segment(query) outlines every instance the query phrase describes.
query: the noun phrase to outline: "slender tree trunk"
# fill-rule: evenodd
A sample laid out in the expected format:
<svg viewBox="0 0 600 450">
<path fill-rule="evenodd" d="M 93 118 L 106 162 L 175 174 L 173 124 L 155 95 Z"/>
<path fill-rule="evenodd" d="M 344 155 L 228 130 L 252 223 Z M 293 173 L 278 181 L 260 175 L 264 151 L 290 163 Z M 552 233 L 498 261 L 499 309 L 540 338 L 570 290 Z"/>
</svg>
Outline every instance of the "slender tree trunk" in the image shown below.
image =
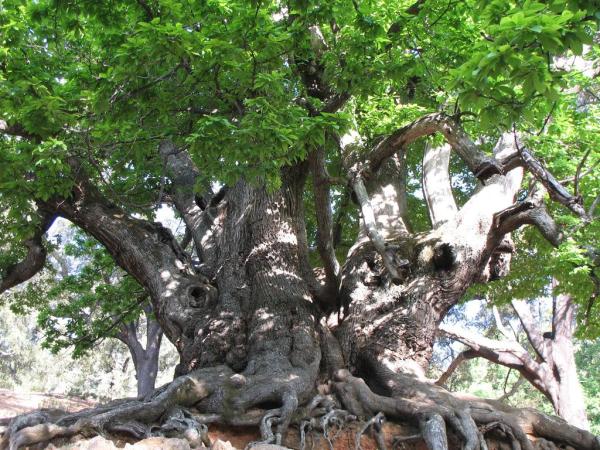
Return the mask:
<svg viewBox="0 0 600 450">
<path fill-rule="evenodd" d="M 137 396 L 141 398 L 145 397 L 154 390 L 158 371 L 158 353 L 147 354 L 135 363 L 135 368 L 137 383 Z"/>
<path fill-rule="evenodd" d="M 154 390 L 158 371 L 160 348 L 163 334 L 159 324 L 152 315 L 152 310 L 149 305 L 144 308 L 146 317 L 146 344 L 144 348 L 138 337 L 141 332 L 139 329 L 139 320 L 134 323 L 128 323 L 122 325 L 117 336 L 119 340 L 126 344 L 130 352 L 134 366 L 137 383 L 137 394 L 138 398 L 143 398 Z"/>
</svg>

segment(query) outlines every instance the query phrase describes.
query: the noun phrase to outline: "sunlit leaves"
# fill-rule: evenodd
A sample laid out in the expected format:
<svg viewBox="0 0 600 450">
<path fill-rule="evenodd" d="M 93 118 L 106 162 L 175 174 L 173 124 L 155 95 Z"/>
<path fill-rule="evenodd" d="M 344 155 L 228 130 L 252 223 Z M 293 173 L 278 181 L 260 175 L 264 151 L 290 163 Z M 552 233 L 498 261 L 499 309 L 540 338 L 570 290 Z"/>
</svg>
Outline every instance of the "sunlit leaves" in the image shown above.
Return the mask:
<svg viewBox="0 0 600 450">
<path fill-rule="evenodd" d="M 565 86 L 562 69 L 556 67 L 556 58 L 582 54 L 584 45 L 590 45 L 599 20 L 594 15 L 597 7 L 590 3 L 586 5 L 575 2 L 539 2 L 533 1 L 515 2 L 496 0 L 492 2 L 480 2 L 483 21 L 480 25 L 481 40 L 474 42 L 474 51 L 471 57 L 461 66 L 453 71 L 454 85 L 461 90 L 461 105 L 466 109 L 485 112 L 488 125 L 500 118 L 506 127 L 523 115 L 530 120 L 535 118 L 530 109 L 533 103 L 545 103 L 547 111 L 559 97 L 559 93 Z"/>
</svg>

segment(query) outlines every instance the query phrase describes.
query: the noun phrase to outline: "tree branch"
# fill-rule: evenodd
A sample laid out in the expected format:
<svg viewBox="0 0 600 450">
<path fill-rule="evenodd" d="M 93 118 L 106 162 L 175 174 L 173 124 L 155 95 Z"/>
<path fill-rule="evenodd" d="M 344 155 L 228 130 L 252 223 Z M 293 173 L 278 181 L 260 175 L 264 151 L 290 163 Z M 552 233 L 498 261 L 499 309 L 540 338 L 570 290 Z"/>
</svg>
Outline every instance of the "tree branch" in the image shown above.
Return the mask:
<svg viewBox="0 0 600 450">
<path fill-rule="evenodd" d="M 184 235 L 179 243 L 180 247 L 185 251 L 192 240 L 192 234 L 188 227 L 186 225 Z"/>
<path fill-rule="evenodd" d="M 600 204 L 600 194 L 598 194 L 591 204 L 589 209 L 588 212 L 588 216 L 591 218 L 593 218 L 595 213 L 596 207 L 597 209 L 598 204 Z"/>
<path fill-rule="evenodd" d="M 127 346 L 131 354 L 134 365 L 137 369 L 140 360 L 143 356 L 144 350 L 140 342 L 137 337 L 137 331 L 135 325 L 131 322 L 127 323 L 117 320 L 118 327 L 118 331 L 115 337 Z M 90 338 L 94 343 L 97 339 Z"/>
<path fill-rule="evenodd" d="M 18 137 L 26 139 L 34 140 L 38 140 L 37 136 L 25 130 L 23 126 L 19 124 L 13 124 L 9 125 L 5 120 L 0 119 L 0 133 L 9 136 Z"/>
<path fill-rule="evenodd" d="M 433 147 L 430 143 L 426 143 L 423 161 L 423 179 L 422 183 L 424 196 L 427 204 L 432 225 L 435 228 L 448 221 L 455 216 L 458 210 L 452 193 L 448 168 L 451 151 L 451 146 L 447 144 L 437 147 Z"/>
<path fill-rule="evenodd" d="M 516 230 L 520 227 L 527 224 L 536 226 L 540 232 L 553 246 L 558 247 L 563 238 L 563 235 L 553 218 L 549 215 L 543 202 L 543 196 L 546 191 L 542 186 L 534 186 L 525 199 L 495 214 L 494 219 L 494 227 L 497 232 L 504 235 Z"/>
<path fill-rule="evenodd" d="M 522 161 L 527 170 L 546 188 L 551 198 L 569 209 L 585 221 L 589 221 L 589 217 L 585 210 L 581 204 L 581 199 L 570 194 L 543 165 L 541 162 L 534 157 L 531 151 L 519 145 L 515 133 L 515 142 Z"/>
<path fill-rule="evenodd" d="M 374 213 L 368 195 L 363 179 L 357 174 L 352 182 L 352 185 L 361 209 L 364 224 L 368 235 L 376 250 L 380 255 L 383 261 L 385 267 L 389 273 L 393 282 L 397 284 L 403 282 L 397 271 L 391 258 L 386 250 L 386 244 L 382 236 L 378 231 Z"/>
<path fill-rule="evenodd" d="M 147 20 L 150 21 L 155 17 L 154 13 L 149 5 L 146 0 L 137 0 L 138 5 L 144 10 L 146 17 Z"/>
<path fill-rule="evenodd" d="M 45 209 L 67 219 L 90 234 L 105 246 L 117 264 L 131 275 L 149 291 L 153 301 L 159 299 L 162 291 L 172 289 L 174 279 L 178 280 L 178 287 L 184 290 L 195 282 L 190 258 L 180 247 L 170 231 L 159 223 L 133 217 L 106 198 L 90 181 L 78 158 L 68 158 L 72 174 L 75 179 L 73 190 L 68 197 L 54 197 L 41 203 Z M 169 272 L 170 277 L 160 275 Z"/>
<path fill-rule="evenodd" d="M 4 273 L 0 281 L 0 294 L 13 287 L 30 279 L 42 269 L 46 260 L 47 252 L 43 244 L 43 237 L 56 218 L 56 214 L 50 212 L 42 211 L 39 225 L 36 228 L 32 237 L 23 241 L 22 245 L 27 248 L 27 254 L 23 260 L 5 269 Z"/>
<path fill-rule="evenodd" d="M 69 266 L 66 257 L 62 254 L 57 251 L 52 251 L 51 256 L 57 263 L 60 269 L 60 275 L 63 279 L 69 276 Z"/>
<path fill-rule="evenodd" d="M 458 355 L 450 364 L 446 370 L 438 379 L 435 384 L 439 386 L 445 386 L 448 380 L 463 362 L 478 357 L 478 355 L 475 351 L 471 350 L 465 350 Z"/>
<path fill-rule="evenodd" d="M 498 161 L 485 155 L 469 137 L 455 119 L 443 113 L 431 113 L 395 131 L 372 149 L 368 156 L 362 169 L 367 177 L 378 169 L 382 162 L 397 152 L 403 150 L 410 144 L 419 138 L 434 134 L 438 132 L 444 135 L 446 140 L 465 162 L 474 175 L 483 181 L 492 175 L 503 173 L 503 169 Z"/>
<path fill-rule="evenodd" d="M 513 336 L 503 324 L 497 307 L 494 305 L 492 308 L 494 318 L 495 322 L 497 328 L 503 336 L 510 340 L 515 340 L 515 336 Z"/>
<path fill-rule="evenodd" d="M 202 199 L 205 206 L 204 210 L 197 204 L 195 195 L 196 183 L 200 174 L 194 163 L 186 150 L 179 149 L 170 141 L 162 141 L 159 146 L 159 153 L 164 162 L 167 173 L 171 181 L 173 191 L 172 195 L 175 207 L 181 215 L 186 225 L 186 234 L 189 229 L 198 256 L 203 263 L 205 258 L 202 241 L 204 236 L 210 227 L 206 222 L 206 216 L 209 215 L 207 206 L 208 200 Z M 209 186 L 203 186 L 206 193 L 210 192 Z"/>
<path fill-rule="evenodd" d="M 399 212 L 400 217 L 404 224 L 407 231 L 412 232 L 413 228 L 410 221 L 408 203 L 407 185 L 408 177 L 406 155 L 395 154 L 391 159 L 395 165 L 398 173 L 397 189 Z"/>
<path fill-rule="evenodd" d="M 529 378 L 533 378 L 532 374 L 536 372 L 538 365 L 524 348 L 515 340 L 498 341 L 487 338 L 456 327 L 451 327 L 443 324 L 438 328 L 443 334 L 466 345 L 479 356 L 494 362 L 520 371 Z"/>
<path fill-rule="evenodd" d="M 526 379 L 522 376 L 520 376 L 516 382 L 513 385 L 509 391 L 505 392 L 502 396 L 497 399 L 499 401 L 505 401 L 516 393 L 520 386 L 524 383 Z"/>
<path fill-rule="evenodd" d="M 464 344 L 474 352 L 476 357 L 481 357 L 493 362 L 519 371 L 529 382 L 547 396 L 548 390 L 544 373 L 544 367 L 534 360 L 530 354 L 514 339 L 502 341 L 497 341 L 454 327 L 450 327 L 445 325 L 441 325 L 439 331 L 447 336 Z"/>
<path fill-rule="evenodd" d="M 342 197 L 335 220 L 332 231 L 333 237 L 333 243 L 334 249 L 338 247 L 342 241 L 343 229 L 343 224 L 346 213 L 345 209 L 350 202 L 351 198 L 350 192 L 350 187 L 346 185 L 343 190 Z"/>
<path fill-rule="evenodd" d="M 512 300 L 511 304 L 517 315 L 521 323 L 529 341 L 537 354 L 543 359 L 547 359 L 547 351 L 543 336 L 535 324 L 536 323 L 531 314 L 531 310 L 526 302 L 521 300 Z"/>
<path fill-rule="evenodd" d="M 330 97 L 323 106 L 319 113 L 333 113 L 337 111 L 342 108 L 349 99 L 350 98 L 350 94 L 346 92 L 341 93 L 337 93 Z"/>
<path fill-rule="evenodd" d="M 323 147 L 319 147 L 310 154 L 309 159 L 311 167 L 317 227 L 317 247 L 324 265 L 324 269 L 326 277 L 326 286 L 328 292 L 337 293 L 337 288 L 339 280 L 340 265 L 335 254 L 333 243 L 333 224 L 331 208 L 331 197 L 328 182 L 329 176 L 326 169 L 325 160 L 325 151 Z"/>
</svg>

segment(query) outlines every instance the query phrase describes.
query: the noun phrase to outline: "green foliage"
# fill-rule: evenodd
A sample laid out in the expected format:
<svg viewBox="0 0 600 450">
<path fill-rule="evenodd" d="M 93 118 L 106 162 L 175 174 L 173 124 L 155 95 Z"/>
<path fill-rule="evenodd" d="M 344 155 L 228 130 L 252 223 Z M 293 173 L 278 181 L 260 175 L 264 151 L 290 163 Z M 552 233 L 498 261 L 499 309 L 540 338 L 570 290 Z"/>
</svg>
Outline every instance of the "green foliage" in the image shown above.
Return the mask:
<svg viewBox="0 0 600 450">
<path fill-rule="evenodd" d="M 13 293 L 10 304 L 13 312 L 23 315 L 37 311 L 37 324 L 44 333 L 42 346 L 56 353 L 67 348 L 72 348 L 74 357 L 78 358 L 97 345 L 98 341 L 114 336 L 118 333 L 121 324 L 137 321 L 144 305 L 148 300 L 142 287 L 134 280 L 116 267 L 114 261 L 107 251 L 94 240 L 80 233 L 76 233 L 73 238 L 65 244 L 61 264 L 64 266 L 75 265 L 70 272 L 66 266 L 61 269 L 67 273 L 53 275 L 54 269 L 46 277 L 29 283 L 23 289 Z"/>
<path fill-rule="evenodd" d="M 6 304 L 0 306 L 0 388 L 24 392 L 38 391 L 37 392 L 88 397 L 103 400 L 136 395 L 136 387 L 133 364 L 128 349 L 119 341 L 111 339 L 96 344 L 95 352 L 89 352 L 75 360 L 70 357 L 67 350 L 61 350 L 54 354 L 42 347 L 45 332 L 36 326 L 36 314 L 21 315 L 13 313 Z M 177 351 L 167 340 L 163 340 L 159 365 L 160 369 L 158 383 L 160 385 L 172 379 L 174 367 L 177 362 Z"/>
<path fill-rule="evenodd" d="M 600 140 L 597 78 L 585 76 L 570 61 L 597 61 L 599 49 L 592 43 L 600 20 L 598 2 L 581 0 L 470 0 L 459 2 L 427 0 L 414 9 L 414 1 L 293 0 L 284 6 L 280 1 L 211 0 L 202 2 L 171 0 L 102 2 L 87 0 L 3 0 L 0 5 L 0 120 L 18 128 L 16 133 L 0 133 L 0 237 L 2 244 L 0 270 L 4 270 L 24 255 L 20 243 L 32 235 L 41 202 L 70 195 L 74 187 L 72 157 L 76 157 L 94 184 L 125 212 L 153 219 L 160 193 L 169 188 L 156 146 L 165 138 L 188 150 L 204 177 L 199 186 L 211 181 L 229 185 L 239 178 L 265 181 L 272 190 L 279 186 L 281 168 L 301 161 L 317 146 L 324 146 L 330 175 L 340 176 L 341 157 L 335 138 L 353 127 L 362 135 L 364 147 L 375 143 L 390 132 L 428 112 L 463 113 L 463 125 L 488 148 L 500 132 L 514 127 L 526 137 L 527 145 L 589 207 L 600 192 L 598 144 Z M 81 243 L 99 272 L 84 268 L 48 290 L 45 305 L 35 304 L 33 292 L 20 308 L 46 308 L 40 319 L 57 349 L 86 335 L 90 341 L 107 332 L 107 319 L 115 314 L 133 318 L 136 284 L 126 276 L 117 283 L 102 282 L 97 276 L 117 277 L 101 249 Z M 544 290 L 551 276 L 586 309 L 594 288 L 592 262 L 578 248 L 598 249 L 598 220 L 586 226 L 555 204 L 551 211 L 565 227 L 567 239 L 559 249 L 552 249 L 530 229 L 515 236 L 519 249 L 508 284 L 492 286 L 489 294 L 501 302 L 511 296 L 534 297 Z M 416 231 L 430 227 L 419 183 L 422 142 L 407 152 L 410 217 Z M 334 214 L 342 217 L 343 243 L 338 249 L 341 256 L 357 226 L 356 210 L 340 190 L 334 192 Z M 301 72 L 319 76 L 331 94 L 347 94 L 352 98 L 340 112 L 315 114 L 329 99 L 311 89 Z M 452 159 L 454 194 L 461 205 L 476 186 L 461 160 Z M 599 307 L 595 302 L 581 319 L 586 336 L 600 336 Z M 314 244 L 314 208 L 306 195 L 308 234 Z M 68 319 L 93 309 L 98 320 Z M 326 44 L 318 43 L 310 30 L 318 25 Z"/>
<path fill-rule="evenodd" d="M 548 201 L 549 211 L 561 227 L 565 237 L 559 248 L 553 248 L 534 228 L 523 228 L 512 236 L 519 251 L 513 255 L 509 277 L 492 284 L 474 287 L 472 293 L 486 292 L 490 299 L 501 304 L 513 298 L 524 299 L 541 297 L 549 294 L 548 287 L 553 279 L 558 282 L 554 293 L 569 293 L 580 305 L 578 318 L 580 326 L 578 333 L 579 337 L 597 338 L 600 334 L 598 307 L 593 300 L 597 290 L 596 279 L 598 271 L 597 253 L 600 246 L 600 223 L 596 220 L 585 223 L 561 206 Z M 600 192 L 600 172 L 596 169 L 600 161 L 600 153 L 596 151 L 600 143 L 599 138 L 600 108 L 595 104 L 577 107 L 577 102 L 581 103 L 583 94 L 579 92 L 578 97 L 555 102 L 552 115 L 543 132 L 529 135 L 528 144 L 544 161 L 550 171 L 570 189 L 581 196 L 584 207 L 588 209 Z M 589 82 L 578 78 L 584 88 Z"/>
<path fill-rule="evenodd" d="M 483 122 L 491 125 L 500 119 L 507 126 L 517 120 L 535 120 L 540 111 L 549 111 L 554 103 L 560 99 L 560 90 L 569 85 L 563 70 L 556 67 L 556 62 L 552 60 L 553 55 L 582 55 L 584 45 L 591 45 L 599 18 L 595 2 L 577 1 L 551 1 L 541 2 L 528 0 L 522 1 L 495 0 L 475 2 L 482 19 L 479 31 L 485 38 L 476 43 L 471 57 L 452 73 L 453 81 L 460 89 L 460 104 L 466 109 L 478 112 Z"/>
</svg>

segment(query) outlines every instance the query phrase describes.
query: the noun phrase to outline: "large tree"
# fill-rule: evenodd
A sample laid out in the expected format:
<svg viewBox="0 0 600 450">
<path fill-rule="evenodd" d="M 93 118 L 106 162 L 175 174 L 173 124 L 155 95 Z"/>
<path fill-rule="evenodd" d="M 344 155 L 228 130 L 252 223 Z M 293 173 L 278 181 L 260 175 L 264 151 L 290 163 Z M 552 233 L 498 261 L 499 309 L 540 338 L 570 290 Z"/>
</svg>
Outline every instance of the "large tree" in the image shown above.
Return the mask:
<svg viewBox="0 0 600 450">
<path fill-rule="evenodd" d="M 237 424 L 260 423 L 264 440 L 277 442 L 292 422 L 320 415 L 339 421 L 349 413 L 415 422 L 430 449 L 447 449 L 446 426 L 471 449 L 485 447 L 484 433 L 491 432 L 529 450 L 532 446 L 525 433 L 587 450 L 600 446 L 595 436 L 533 411 L 512 409 L 495 402 L 455 396 L 424 379 L 439 322 L 472 284 L 497 279 L 508 271 L 511 255 L 518 250 L 509 235 L 524 225 L 533 225 L 556 247 L 567 238 L 572 252 L 593 238 L 598 178 L 589 168 L 596 162 L 597 94 L 595 80 L 563 61 L 574 54 L 597 55 L 592 43 L 600 15 L 593 1 L 514 2 L 358 1 L 125 1 L 8 1 L 2 3 L 2 54 L 0 95 L 2 159 L 1 194 L 4 250 L 2 292 L 30 278 L 45 266 L 44 236 L 56 217 L 67 219 L 103 244 L 117 264 L 147 290 L 160 326 L 179 351 L 178 379 L 150 397 L 47 423 L 38 415 L 14 423 L 8 434 L 12 447 L 86 431 L 127 431 L 141 437 L 160 419 L 166 428 L 198 428 L 198 421 L 179 408 L 194 408 L 206 414 L 203 420 Z M 156 208 L 163 203 L 173 207 L 186 224 L 191 251 L 153 218 Z M 564 228 L 555 223 L 546 204 L 546 191 L 554 201 Z M 571 177 L 574 192 L 556 180 Z"/>
</svg>

